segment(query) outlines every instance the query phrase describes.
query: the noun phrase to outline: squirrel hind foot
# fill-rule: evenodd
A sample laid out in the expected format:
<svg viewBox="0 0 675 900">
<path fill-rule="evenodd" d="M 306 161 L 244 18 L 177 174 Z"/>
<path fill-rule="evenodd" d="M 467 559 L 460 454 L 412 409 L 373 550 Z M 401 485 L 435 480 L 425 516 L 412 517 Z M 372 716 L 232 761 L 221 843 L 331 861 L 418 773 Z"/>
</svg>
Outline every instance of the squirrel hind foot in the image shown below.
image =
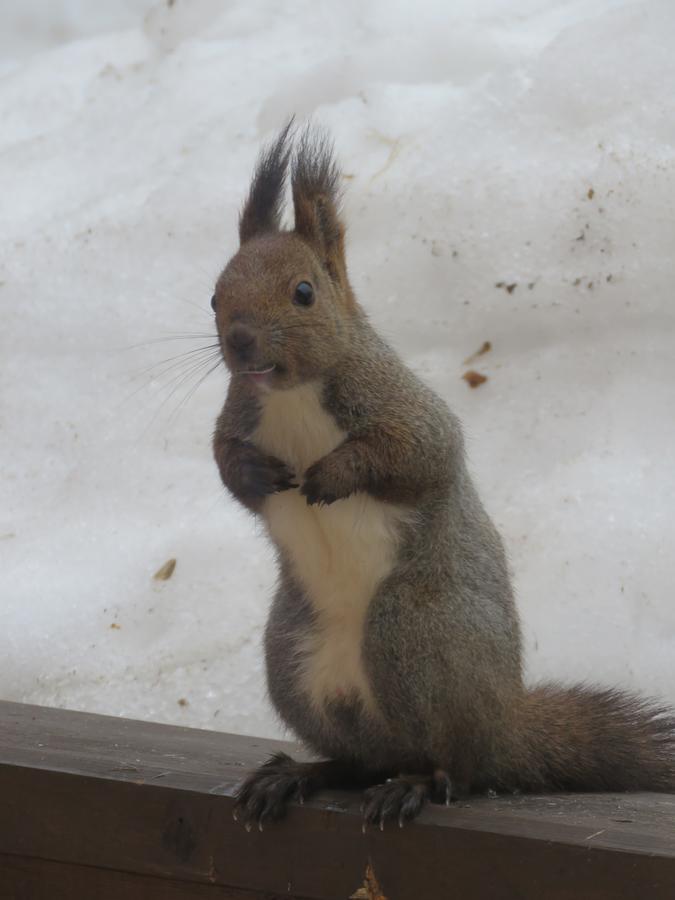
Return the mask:
<svg viewBox="0 0 675 900">
<path fill-rule="evenodd" d="M 338 760 L 311 762 L 297 762 L 283 752 L 278 752 L 245 779 L 235 795 L 234 818 L 249 830 L 255 825 L 262 831 L 264 823 L 283 820 L 291 803 L 303 804 L 305 800 L 323 788 L 340 787 L 344 788 L 362 784 L 370 778 L 356 765 Z"/>
<path fill-rule="evenodd" d="M 245 779 L 235 795 L 235 804 L 233 814 L 235 821 L 241 821 L 248 831 L 255 824 L 262 832 L 264 823 L 278 821 L 284 818 L 288 810 L 288 805 L 294 801 L 302 803 L 311 791 L 308 777 L 307 766 L 296 762 L 284 753 L 277 753 Z"/>
<path fill-rule="evenodd" d="M 396 820 L 400 828 L 415 819 L 428 802 L 450 805 L 455 795 L 450 777 L 443 769 L 436 769 L 432 775 L 420 775 L 404 774 L 372 787 L 365 791 L 362 809 L 364 819 L 363 830 L 369 825 L 377 825 L 382 831 L 386 822 Z"/>
<path fill-rule="evenodd" d="M 370 825 L 377 825 L 382 831 L 387 821 L 396 820 L 400 827 L 416 818 L 427 802 L 448 805 L 459 794 L 445 769 L 435 769 L 432 774 L 402 774 L 373 785 L 373 781 L 379 776 L 373 772 L 367 772 L 352 764 L 336 760 L 306 763 L 296 761 L 283 753 L 277 753 L 246 778 L 235 795 L 234 818 L 249 830 L 255 825 L 262 831 L 264 823 L 282 820 L 292 803 L 302 803 L 322 788 L 335 787 L 345 788 L 370 784 L 362 797 L 363 831 Z"/>
</svg>

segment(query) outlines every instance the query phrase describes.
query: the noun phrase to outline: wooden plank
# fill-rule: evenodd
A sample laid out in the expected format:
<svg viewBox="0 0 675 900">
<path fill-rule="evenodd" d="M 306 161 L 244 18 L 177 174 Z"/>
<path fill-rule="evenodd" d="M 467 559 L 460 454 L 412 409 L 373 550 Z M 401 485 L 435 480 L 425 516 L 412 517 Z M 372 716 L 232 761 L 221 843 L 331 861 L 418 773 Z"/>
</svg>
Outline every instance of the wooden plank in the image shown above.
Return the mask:
<svg viewBox="0 0 675 900">
<path fill-rule="evenodd" d="M 246 769 L 262 760 L 285 743 L 0 702 L 0 853 L 25 859 L 129 874 L 186 885 L 186 890 L 200 885 L 314 900 L 345 900 L 362 885 L 366 868 L 371 863 L 387 900 L 406 898 L 562 899 L 675 898 L 675 796 L 653 794 L 480 798 L 448 808 L 430 807 L 415 825 L 401 830 L 395 826 L 362 834 L 357 794 L 333 791 L 293 811 L 283 824 L 249 832 L 232 820 L 232 793 Z M 0 869 L 0 898 L 6 877 Z"/>
<path fill-rule="evenodd" d="M 78 898 L 101 900 L 288 900 L 289 895 L 276 895 L 256 893 L 217 886 L 154 878 L 136 874 L 17 856 L 0 855 L 0 900 L 72 900 Z"/>
</svg>

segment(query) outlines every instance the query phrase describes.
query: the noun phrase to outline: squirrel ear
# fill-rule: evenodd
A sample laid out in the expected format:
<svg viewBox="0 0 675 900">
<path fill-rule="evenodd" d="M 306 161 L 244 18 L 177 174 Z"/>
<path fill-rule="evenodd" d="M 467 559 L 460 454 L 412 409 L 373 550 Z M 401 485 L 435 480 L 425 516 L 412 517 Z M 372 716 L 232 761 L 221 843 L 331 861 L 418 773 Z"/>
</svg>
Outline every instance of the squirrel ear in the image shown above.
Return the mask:
<svg viewBox="0 0 675 900">
<path fill-rule="evenodd" d="M 275 232 L 279 230 L 284 189 L 290 153 L 290 134 L 293 123 L 292 117 L 273 143 L 263 149 L 258 159 L 248 196 L 239 218 L 239 237 L 242 244 L 252 238 L 263 233 Z"/>
<path fill-rule="evenodd" d="M 295 232 L 314 249 L 332 278 L 339 283 L 346 283 L 346 265 L 344 255 L 344 226 L 339 216 L 340 193 L 339 188 L 340 172 L 334 160 L 332 143 L 326 135 L 308 127 L 303 133 L 299 141 L 292 168 L 292 188 L 295 218 Z"/>
</svg>

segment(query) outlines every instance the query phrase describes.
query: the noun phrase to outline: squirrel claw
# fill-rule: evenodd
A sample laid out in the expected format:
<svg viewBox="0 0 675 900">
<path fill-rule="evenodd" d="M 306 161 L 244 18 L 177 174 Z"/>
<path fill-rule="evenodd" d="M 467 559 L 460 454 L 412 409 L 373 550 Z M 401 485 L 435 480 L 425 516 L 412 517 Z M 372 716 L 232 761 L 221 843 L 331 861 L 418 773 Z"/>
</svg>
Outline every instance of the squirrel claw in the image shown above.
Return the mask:
<svg viewBox="0 0 675 900">
<path fill-rule="evenodd" d="M 452 782 L 447 772 L 441 769 L 436 769 L 432 776 L 432 783 L 431 798 L 432 802 L 439 803 L 449 807 L 453 798 L 453 787 Z"/>
<path fill-rule="evenodd" d="M 318 490 L 313 490 L 306 485 L 301 489 L 301 493 L 305 496 L 308 506 L 318 505 L 320 507 L 328 506 L 335 502 L 338 498 L 335 494 L 320 494 Z"/>
<path fill-rule="evenodd" d="M 349 494 L 344 489 L 341 477 L 337 476 L 332 467 L 329 455 L 308 468 L 304 474 L 304 480 L 300 492 L 306 498 L 308 505 L 328 506 Z"/>
<path fill-rule="evenodd" d="M 274 493 L 278 493 L 283 492 L 287 490 L 300 487 L 299 485 L 289 479 L 281 479 L 275 482 L 274 489 Z"/>
<path fill-rule="evenodd" d="M 388 779 L 384 783 L 373 786 L 366 791 L 362 808 L 364 814 L 363 829 L 369 824 L 379 825 L 380 830 L 384 832 L 384 825 L 387 820 L 397 821 L 400 828 L 417 816 L 427 801 L 433 800 L 441 791 L 446 799 L 450 790 L 450 780 L 446 773 L 439 770 L 430 777 L 426 775 L 402 775 Z"/>
</svg>

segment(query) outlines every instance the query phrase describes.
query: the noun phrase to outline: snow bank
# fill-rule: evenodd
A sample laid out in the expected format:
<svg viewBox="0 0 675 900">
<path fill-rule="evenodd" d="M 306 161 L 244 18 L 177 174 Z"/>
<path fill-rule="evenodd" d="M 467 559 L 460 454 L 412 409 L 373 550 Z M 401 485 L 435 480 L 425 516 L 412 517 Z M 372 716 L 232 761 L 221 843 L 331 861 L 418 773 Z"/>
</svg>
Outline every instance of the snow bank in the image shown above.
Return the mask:
<svg viewBox="0 0 675 900">
<path fill-rule="evenodd" d="M 675 701 L 674 521 L 675 333 L 672 280 L 675 186 L 675 9 L 669 0 L 631 3 L 614 0 L 466 0 L 409 4 L 367 0 L 327 3 L 219 2 L 4 3 L 0 69 L 0 217 L 1 391 L 0 588 L 3 622 L 0 661 L 2 696 L 11 699 L 267 735 L 280 732 L 264 696 L 260 636 L 274 579 L 272 557 L 259 528 L 226 497 L 210 457 L 210 433 L 226 387 L 222 368 L 191 393 L 202 372 L 160 361 L 213 342 L 209 301 L 215 276 L 235 247 L 236 216 L 259 145 L 293 112 L 318 119 L 333 131 L 346 176 L 350 264 L 355 288 L 381 330 L 463 418 L 480 489 L 508 544 L 525 627 L 529 676 L 593 680 L 647 691 Z M 493 349 L 470 365 L 489 379 L 474 391 L 462 380 L 463 360 L 488 340 Z M 178 563 L 169 581 L 153 580 L 153 573 L 172 556 Z"/>
</svg>

